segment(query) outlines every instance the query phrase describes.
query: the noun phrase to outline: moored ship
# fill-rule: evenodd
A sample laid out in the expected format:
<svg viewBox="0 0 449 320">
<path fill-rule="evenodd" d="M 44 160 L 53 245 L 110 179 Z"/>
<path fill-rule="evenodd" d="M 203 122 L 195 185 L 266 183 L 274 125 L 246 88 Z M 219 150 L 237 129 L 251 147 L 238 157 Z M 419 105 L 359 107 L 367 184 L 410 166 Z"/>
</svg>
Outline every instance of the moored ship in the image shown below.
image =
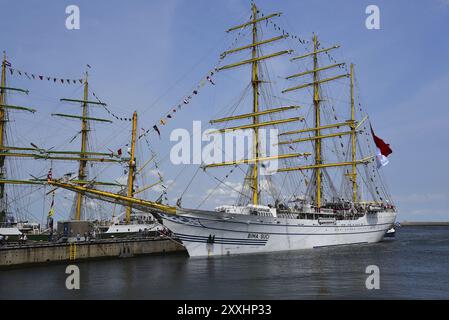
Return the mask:
<svg viewBox="0 0 449 320">
<path fill-rule="evenodd" d="M 304 106 L 292 105 L 269 108 L 262 107 L 262 101 L 266 106 L 275 102 L 272 85 L 274 81 L 270 77 L 266 63 L 270 59 L 291 55 L 294 51 L 289 49 L 267 54 L 262 54 L 262 47 L 288 38 L 299 39 L 282 30 L 282 35 L 262 40 L 262 26 L 272 24 L 271 19 L 279 17 L 280 13 L 264 15 L 253 3 L 250 20 L 226 31 L 248 32 L 253 42 L 223 52 L 222 58 L 238 53 L 251 51 L 251 58 L 215 68 L 215 72 L 220 73 L 230 69 L 247 66 L 251 66 L 250 95 L 252 102 L 252 110 L 237 114 L 234 104 L 223 118 L 210 120 L 211 124 L 218 125 L 251 119 L 250 123 L 224 127 L 217 130 L 212 134 L 239 133 L 245 131 L 251 131 L 252 151 L 251 157 L 222 162 L 202 163 L 203 170 L 222 167 L 247 167 L 238 200 L 233 204 L 224 204 L 213 210 L 187 209 L 178 204 L 173 206 L 52 180 L 49 184 L 84 194 L 90 197 L 133 207 L 139 210 L 153 214 L 161 220 L 185 246 L 190 256 L 212 256 L 269 252 L 372 243 L 381 241 L 385 234 L 395 223 L 396 209 L 381 177 L 380 168 L 388 163 L 388 157 L 392 152 L 388 144 L 375 135 L 367 115 L 363 113 L 360 101 L 356 107 L 354 65 L 336 61 L 329 53 L 341 46 L 336 45 L 323 47 L 315 34 L 312 41 L 307 41 L 310 50 L 289 59 L 293 62 L 300 62 L 300 72 L 284 77 L 288 81 L 305 80 L 281 91 L 283 95 L 306 91 L 302 98 L 308 94 L 312 97 L 308 111 L 298 116 L 298 110 Z M 262 149 L 261 128 L 279 128 L 279 153 L 267 155 Z M 331 86 L 335 84 L 348 85 L 348 108 L 343 116 L 331 100 Z M 266 171 L 272 161 L 284 165 L 271 172 Z M 327 65 L 320 62 L 323 55 L 328 57 L 334 64 Z M 302 147 L 309 146 L 311 151 L 297 151 L 297 145 Z M 300 99 L 289 98 L 279 98 L 280 102 Z M 334 74 L 335 70 L 343 70 L 346 72 Z M 289 130 L 281 130 L 285 126 L 290 126 Z M 274 24 L 277 31 L 282 29 Z M 312 65 L 305 63 L 310 59 Z"/>
</svg>

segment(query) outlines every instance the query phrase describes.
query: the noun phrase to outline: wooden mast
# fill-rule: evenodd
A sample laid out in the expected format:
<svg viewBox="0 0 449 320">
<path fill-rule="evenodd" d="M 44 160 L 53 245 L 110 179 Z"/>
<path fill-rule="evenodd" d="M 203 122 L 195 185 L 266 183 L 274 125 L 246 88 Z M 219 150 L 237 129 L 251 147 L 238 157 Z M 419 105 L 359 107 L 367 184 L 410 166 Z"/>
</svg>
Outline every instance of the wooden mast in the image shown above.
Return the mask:
<svg viewBox="0 0 449 320">
<path fill-rule="evenodd" d="M 131 147 L 129 165 L 127 191 L 127 196 L 131 198 L 134 196 L 134 184 L 136 164 L 135 153 L 136 136 L 137 128 L 137 112 L 134 112 L 132 122 L 132 130 Z M 131 220 L 132 207 L 128 206 L 126 209 L 126 224 L 129 224 Z"/>
<path fill-rule="evenodd" d="M 7 206 L 5 196 L 5 184 L 24 185 L 30 185 L 39 184 L 39 182 L 26 180 L 10 180 L 6 179 L 5 161 L 6 157 L 21 158 L 33 158 L 37 156 L 29 153 L 23 153 L 26 151 L 38 151 L 34 148 L 18 147 L 15 146 L 5 145 L 6 141 L 7 110 L 12 110 L 25 111 L 33 113 L 37 111 L 31 108 L 14 105 L 6 105 L 6 93 L 9 91 L 13 91 L 27 94 L 30 92 L 24 89 L 9 87 L 6 86 L 6 68 L 10 66 L 7 60 L 6 53 L 4 52 L 2 63 L 1 72 L 0 95 L 0 222 L 6 215 Z"/>
<path fill-rule="evenodd" d="M 259 112 L 259 86 L 258 71 L 257 48 L 256 44 L 257 42 L 257 24 L 256 22 L 258 9 L 255 4 L 252 5 L 253 25 L 252 33 L 253 37 L 252 59 L 254 60 L 252 64 L 252 76 L 253 98 L 253 113 L 256 114 Z M 253 118 L 254 129 L 253 148 L 253 157 L 255 160 L 253 164 L 252 179 L 253 183 L 252 186 L 253 192 L 252 201 L 254 205 L 259 205 L 259 183 L 258 170 L 259 164 L 257 159 L 259 158 L 259 136 L 258 138 L 259 130 L 257 126 L 259 122 L 259 116 L 255 115 Z"/>
<path fill-rule="evenodd" d="M 86 158 L 87 145 L 88 123 L 86 118 L 88 110 L 88 73 L 86 72 L 84 84 L 84 100 L 82 106 L 82 127 L 81 134 L 82 134 L 81 141 L 81 149 L 79 165 L 78 178 L 80 180 L 85 180 L 87 176 L 86 171 L 87 161 L 82 158 Z M 77 193 L 75 217 L 77 221 L 81 220 L 81 215 L 83 199 L 83 193 Z"/>
<path fill-rule="evenodd" d="M 320 128 L 321 124 L 320 99 L 319 91 L 318 66 L 318 57 L 316 52 L 318 51 L 318 42 L 316 34 L 314 34 L 313 39 L 314 50 L 313 59 L 313 83 L 314 81 L 313 92 L 314 98 L 313 100 L 315 112 L 315 128 L 319 128 L 315 130 L 315 165 L 317 166 L 315 170 L 316 186 L 315 197 L 316 205 L 318 209 L 321 207 L 322 180 L 321 171 L 321 167 L 319 167 L 322 163 L 322 157 L 321 132 Z"/>
<path fill-rule="evenodd" d="M 1 77 L 0 100 L 0 106 L 4 105 L 5 99 L 4 94 L 5 96 L 6 78 L 6 53 L 4 53 L 2 63 Z M 4 192 L 5 184 L 0 182 L 0 222 L 6 215 L 6 205 L 4 197 Z M 4 144 L 5 120 L 5 113 L 3 107 L 0 107 L 0 148 L 3 148 Z M 5 156 L 0 156 L 0 175 L 1 179 L 4 179 L 4 168 Z M 3 154 L 3 149 L 0 150 Z"/>
<path fill-rule="evenodd" d="M 353 163 L 352 166 L 352 171 L 351 175 L 353 194 L 353 201 L 354 203 L 358 201 L 357 188 L 357 175 L 356 152 L 356 129 L 355 114 L 354 91 L 354 66 L 352 63 L 350 66 L 350 89 L 351 111 L 351 123 L 352 121 L 351 130 L 352 131 L 351 138 L 351 144 L 352 150 L 351 154 L 352 158 L 351 159 Z"/>
<path fill-rule="evenodd" d="M 43 150 L 43 155 L 32 155 L 38 159 L 43 159 L 67 161 L 79 161 L 78 175 L 78 179 L 71 182 L 81 185 L 89 184 L 98 185 L 118 185 L 114 183 L 92 181 L 88 181 L 87 163 L 92 162 L 105 162 L 120 163 L 124 161 L 121 159 L 116 159 L 116 157 L 113 153 L 91 152 L 88 151 L 88 136 L 90 129 L 90 123 L 94 121 L 102 123 L 112 123 L 112 121 L 107 119 L 92 117 L 88 116 L 90 105 L 94 105 L 106 107 L 105 103 L 98 101 L 89 101 L 89 89 L 88 72 L 85 73 L 83 99 L 83 100 L 62 98 L 60 101 L 65 102 L 80 103 L 82 108 L 82 112 L 81 116 L 77 115 L 56 113 L 58 114 L 51 114 L 58 117 L 81 120 L 81 146 L 80 151 L 49 151 Z M 77 193 L 75 200 L 75 211 L 74 220 L 86 219 L 87 218 L 82 216 L 84 197 L 82 193 Z"/>
</svg>

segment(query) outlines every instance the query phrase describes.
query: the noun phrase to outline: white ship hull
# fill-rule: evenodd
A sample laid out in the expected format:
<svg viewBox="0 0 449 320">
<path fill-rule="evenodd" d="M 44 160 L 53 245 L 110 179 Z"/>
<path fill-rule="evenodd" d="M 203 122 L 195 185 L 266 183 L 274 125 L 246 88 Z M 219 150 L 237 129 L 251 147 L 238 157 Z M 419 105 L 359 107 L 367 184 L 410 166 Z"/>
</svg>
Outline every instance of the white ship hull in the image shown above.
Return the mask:
<svg viewBox="0 0 449 320">
<path fill-rule="evenodd" d="M 345 245 L 375 243 L 381 241 L 387 230 L 391 228 L 395 221 L 396 213 L 390 211 L 370 213 L 356 220 L 323 221 L 288 218 L 263 217 L 235 214 L 228 214 L 224 215 L 216 212 L 185 211 L 174 215 L 161 214 L 165 226 L 169 228 L 183 243 L 191 257 L 214 256 L 286 251 Z"/>
</svg>

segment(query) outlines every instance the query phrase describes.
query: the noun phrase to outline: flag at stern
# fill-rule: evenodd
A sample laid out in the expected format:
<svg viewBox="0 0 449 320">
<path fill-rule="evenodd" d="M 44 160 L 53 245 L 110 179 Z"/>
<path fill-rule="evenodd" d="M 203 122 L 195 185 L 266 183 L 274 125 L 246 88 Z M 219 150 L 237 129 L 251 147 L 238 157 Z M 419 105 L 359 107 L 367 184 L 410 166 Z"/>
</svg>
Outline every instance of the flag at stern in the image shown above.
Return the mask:
<svg viewBox="0 0 449 320">
<path fill-rule="evenodd" d="M 379 168 L 385 166 L 389 163 L 388 156 L 393 153 L 392 149 L 391 149 L 389 144 L 387 143 L 382 139 L 375 135 L 375 134 L 371 125 L 371 131 L 374 141 L 375 144 L 377 148 L 376 157 L 377 167 Z"/>
</svg>

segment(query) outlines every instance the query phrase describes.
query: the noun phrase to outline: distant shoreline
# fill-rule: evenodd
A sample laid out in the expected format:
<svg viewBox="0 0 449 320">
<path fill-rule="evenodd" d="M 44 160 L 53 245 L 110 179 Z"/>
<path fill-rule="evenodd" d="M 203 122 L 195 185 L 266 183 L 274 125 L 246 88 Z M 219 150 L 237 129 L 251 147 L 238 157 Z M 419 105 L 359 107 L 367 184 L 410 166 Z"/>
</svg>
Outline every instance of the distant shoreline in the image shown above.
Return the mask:
<svg viewBox="0 0 449 320">
<path fill-rule="evenodd" d="M 416 221 L 402 221 L 404 222 L 400 222 L 401 226 L 449 226 L 449 222 L 434 222 Z"/>
</svg>

